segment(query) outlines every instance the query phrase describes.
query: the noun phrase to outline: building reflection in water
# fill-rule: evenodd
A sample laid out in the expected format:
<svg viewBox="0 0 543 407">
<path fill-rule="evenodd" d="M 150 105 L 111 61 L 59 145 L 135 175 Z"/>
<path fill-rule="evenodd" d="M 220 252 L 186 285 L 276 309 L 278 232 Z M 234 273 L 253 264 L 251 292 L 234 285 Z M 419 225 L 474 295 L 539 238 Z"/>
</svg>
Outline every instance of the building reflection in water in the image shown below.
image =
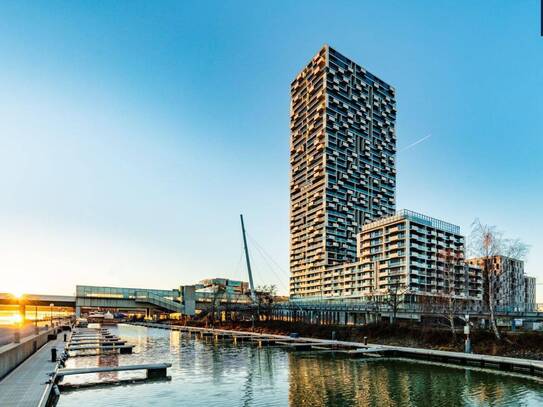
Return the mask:
<svg viewBox="0 0 543 407">
<path fill-rule="evenodd" d="M 289 354 L 289 405 L 294 406 L 412 406 L 464 406 L 513 405 L 531 389 L 536 391 L 539 384 L 535 382 L 528 384 L 527 379 L 475 370 L 454 368 L 435 364 L 430 364 L 394 359 L 368 361 L 310 355 L 306 356 Z"/>
<path fill-rule="evenodd" d="M 119 366 L 119 355 L 116 353 L 106 353 L 98 355 L 97 359 L 97 366 L 104 367 Z M 119 372 L 103 372 L 98 374 L 98 378 L 100 382 L 113 381 L 117 381 L 119 374 Z"/>
</svg>

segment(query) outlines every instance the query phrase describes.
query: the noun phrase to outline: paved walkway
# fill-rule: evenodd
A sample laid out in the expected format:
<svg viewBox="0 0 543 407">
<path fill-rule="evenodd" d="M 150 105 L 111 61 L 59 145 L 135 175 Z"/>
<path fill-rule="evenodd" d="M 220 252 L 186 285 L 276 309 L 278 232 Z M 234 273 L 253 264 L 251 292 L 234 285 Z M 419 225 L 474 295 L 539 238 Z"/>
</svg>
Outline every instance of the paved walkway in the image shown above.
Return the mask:
<svg viewBox="0 0 543 407">
<path fill-rule="evenodd" d="M 47 388 L 47 382 L 49 378 L 47 374 L 55 369 L 55 363 L 51 362 L 51 347 L 56 346 L 59 357 L 64 348 L 63 333 L 60 333 L 57 340 L 48 342 L 34 354 L 27 359 L 0 382 L 0 407 L 35 407 L 39 405 L 42 396 Z"/>
</svg>

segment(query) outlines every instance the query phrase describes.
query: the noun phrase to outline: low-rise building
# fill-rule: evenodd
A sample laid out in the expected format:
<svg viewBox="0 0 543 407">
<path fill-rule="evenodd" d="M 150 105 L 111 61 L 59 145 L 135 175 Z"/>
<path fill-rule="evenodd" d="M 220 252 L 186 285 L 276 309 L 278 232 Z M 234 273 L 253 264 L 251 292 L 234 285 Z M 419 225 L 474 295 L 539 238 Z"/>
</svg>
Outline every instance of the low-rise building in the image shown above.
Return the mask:
<svg viewBox="0 0 543 407">
<path fill-rule="evenodd" d="M 468 259 L 468 263 L 483 270 L 483 299 L 486 305 L 489 303 L 489 298 L 492 296 L 494 307 L 499 310 L 510 311 L 521 311 L 525 310 L 526 296 L 524 266 L 524 261 L 500 255 L 483 258 L 476 258 Z"/>
<path fill-rule="evenodd" d="M 243 295 L 249 290 L 249 286 L 248 282 L 234 280 L 223 278 L 211 278 L 199 281 L 196 285 L 196 290 L 201 292 L 202 291 L 209 291 L 211 292 L 220 287 L 228 294 Z"/>
</svg>

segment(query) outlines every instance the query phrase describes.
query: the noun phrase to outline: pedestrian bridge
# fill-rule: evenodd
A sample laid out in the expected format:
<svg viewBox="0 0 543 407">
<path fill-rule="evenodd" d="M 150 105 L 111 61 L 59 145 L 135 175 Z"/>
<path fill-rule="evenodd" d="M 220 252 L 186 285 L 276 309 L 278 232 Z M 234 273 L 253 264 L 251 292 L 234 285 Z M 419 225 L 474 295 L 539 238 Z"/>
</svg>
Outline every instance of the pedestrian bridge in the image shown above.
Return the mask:
<svg viewBox="0 0 543 407">
<path fill-rule="evenodd" d="M 22 303 L 26 305 L 39 306 L 50 306 L 52 303 L 54 306 L 65 307 L 75 307 L 76 303 L 76 297 L 74 296 L 51 295 L 45 294 L 46 295 L 36 294 L 26 294 L 22 296 L 16 296 L 10 293 L 0 293 L 0 304 L 5 305 L 19 305 Z"/>
</svg>

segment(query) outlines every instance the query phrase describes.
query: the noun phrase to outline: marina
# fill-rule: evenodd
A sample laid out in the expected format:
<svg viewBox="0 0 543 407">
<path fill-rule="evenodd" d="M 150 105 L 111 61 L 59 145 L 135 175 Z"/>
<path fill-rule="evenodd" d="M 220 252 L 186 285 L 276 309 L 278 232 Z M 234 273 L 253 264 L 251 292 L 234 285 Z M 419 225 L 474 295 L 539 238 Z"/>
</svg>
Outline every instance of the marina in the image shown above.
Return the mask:
<svg viewBox="0 0 543 407">
<path fill-rule="evenodd" d="M 63 330 L 0 383 L 0 406 L 73 406 L 92 397 L 94 405 L 107 405 L 111 393 L 125 404 L 133 397 L 128 387 L 138 384 L 145 397 L 151 397 L 159 387 L 170 394 L 171 400 L 180 400 L 184 397 L 196 397 L 196 393 L 187 396 L 186 390 L 172 389 L 168 383 L 190 380 L 189 368 L 199 381 L 192 384 L 193 390 L 217 379 L 215 374 L 208 375 L 217 368 L 224 369 L 223 363 L 240 364 L 239 368 L 251 371 L 257 368 L 261 375 L 264 361 L 269 364 L 266 368 L 273 377 L 280 376 L 280 380 L 268 385 L 279 389 L 283 396 L 288 392 L 288 399 L 310 396 L 304 392 L 293 396 L 293 391 L 300 386 L 311 386 L 303 376 L 292 377 L 292 372 L 307 364 L 325 364 L 332 373 L 339 368 L 378 370 L 378 374 L 390 376 L 392 366 L 404 366 L 410 381 L 413 369 L 423 375 L 436 369 L 448 371 L 447 375 L 482 375 L 495 381 L 514 382 L 516 386 L 529 388 L 529 400 L 543 401 L 543 391 L 538 390 L 543 378 L 543 362 L 530 360 L 424 349 L 420 349 L 323 339 L 235 331 L 152 322 L 136 322 L 116 326 L 75 328 L 66 334 Z M 352 377 L 344 377 L 345 383 L 337 383 L 340 391 L 351 392 Z M 369 397 L 361 382 L 357 385 L 356 397 Z M 266 404 L 279 405 L 270 395 L 265 392 Z M 230 363 L 223 358 L 244 358 Z M 236 405 L 236 395 L 230 394 L 232 404 Z M 242 381 L 230 384 L 237 386 L 248 385 Z M 53 348 L 58 359 L 53 363 Z M 237 375 L 228 380 L 242 380 Z M 201 400 L 214 399 L 211 394 Z M 316 372 L 306 372 L 312 377 Z"/>
<path fill-rule="evenodd" d="M 291 349 L 285 345 L 248 339 L 262 338 L 267 335 L 232 332 L 245 339 L 236 344 L 227 333 L 219 331 L 220 335 L 200 335 L 203 330 L 212 333 L 211 329 L 170 326 L 158 324 L 151 326 L 121 324 L 111 331 L 135 346 L 133 355 L 112 354 L 85 358 L 69 358 L 66 362 L 66 369 L 73 369 L 153 363 L 158 360 L 172 365 L 168 369 L 171 380 L 146 383 L 138 387 L 136 394 L 127 386 L 105 386 L 85 389 L 84 384 L 91 381 L 96 383 L 145 379 L 145 373 L 136 371 L 113 371 L 67 376 L 62 383 L 78 390 L 62 392 L 58 403 L 60 407 L 83 405 L 91 400 L 97 405 L 153 405 L 153 400 L 160 399 L 161 405 L 186 405 L 189 401 L 192 406 L 219 405 L 312 405 L 319 406 L 382 405 L 383 400 L 388 400 L 388 405 L 402 405 L 443 406 L 452 405 L 479 406 L 497 404 L 514 407 L 520 399 L 526 405 L 537 405 L 543 401 L 540 379 L 475 367 L 409 360 L 404 357 L 385 356 L 386 350 L 370 344 L 367 348 L 358 350 L 349 343 L 337 350 L 328 344 L 306 338 L 291 338 L 277 341 L 290 345 L 297 343 L 312 346 L 310 350 Z"/>
</svg>

